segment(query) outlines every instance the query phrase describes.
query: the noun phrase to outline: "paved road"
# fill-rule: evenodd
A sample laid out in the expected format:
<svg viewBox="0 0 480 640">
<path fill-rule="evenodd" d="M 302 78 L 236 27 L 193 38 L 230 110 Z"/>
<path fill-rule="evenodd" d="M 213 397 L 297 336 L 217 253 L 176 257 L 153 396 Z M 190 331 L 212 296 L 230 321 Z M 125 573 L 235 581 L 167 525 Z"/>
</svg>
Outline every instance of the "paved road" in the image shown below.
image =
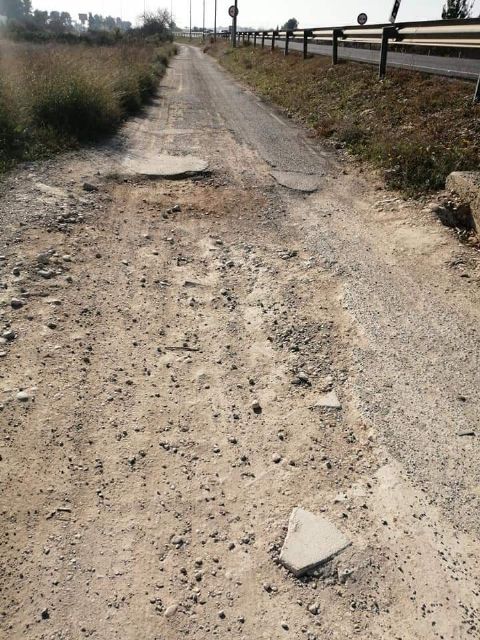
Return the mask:
<svg viewBox="0 0 480 640">
<path fill-rule="evenodd" d="M 458 430 L 477 430 L 480 413 L 478 350 L 480 294 L 475 256 L 447 230 L 395 195 L 385 192 L 343 160 L 308 140 L 303 132 L 232 80 L 214 60 L 193 47 L 182 47 L 163 81 L 160 96 L 143 115 L 126 124 L 121 143 L 22 168 L 8 178 L 0 206 L 1 331 L 12 330 L 15 339 L 2 341 L 0 469 L 0 636 L 9 640 L 210 640 L 215 637 L 236 640 L 394 640 L 473 640 L 480 625 L 478 594 L 480 547 L 478 437 L 459 437 Z M 334 522 L 353 543 L 315 577 L 296 580 L 276 563 L 291 509 L 299 505 Z M 159 153 L 192 154 L 208 159 L 212 173 L 189 180 L 147 180 L 121 175 L 126 158 L 149 158 Z M 285 172 L 318 177 L 320 190 L 309 195 L 280 187 L 271 176 L 272 166 Z M 342 409 L 321 407 L 329 388 L 340 398 Z M 83 182 L 96 182 L 99 191 L 84 192 Z M 14 296 L 25 301 L 20 309 L 10 306 Z"/>
<path fill-rule="evenodd" d="M 438 56 L 429 56 L 418 54 L 412 54 L 390 51 L 388 55 L 388 64 L 392 66 L 448 76 L 470 79 L 477 79 L 480 74 L 480 59 L 454 58 Z M 353 60 L 378 65 L 380 52 L 376 50 L 359 49 L 343 47 L 339 45 L 339 58 Z M 332 56 L 332 46 L 309 43 L 308 52 L 320 55 Z M 290 43 L 290 49 L 303 51 L 303 46 L 301 42 L 294 41 Z M 278 40 L 276 46 L 283 50 L 285 46 L 284 40 Z M 271 46 L 271 39 L 265 39 L 266 45 Z"/>
</svg>

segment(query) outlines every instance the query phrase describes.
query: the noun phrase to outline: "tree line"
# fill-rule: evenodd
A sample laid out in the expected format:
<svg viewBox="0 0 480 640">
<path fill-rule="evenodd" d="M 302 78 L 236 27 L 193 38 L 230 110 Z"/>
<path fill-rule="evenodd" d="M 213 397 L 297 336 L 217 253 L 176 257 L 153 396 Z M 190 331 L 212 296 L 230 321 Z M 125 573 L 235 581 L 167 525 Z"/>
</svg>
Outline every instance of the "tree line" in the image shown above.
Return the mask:
<svg viewBox="0 0 480 640">
<path fill-rule="evenodd" d="M 32 0 L 0 0 L 0 15 L 6 17 L 8 22 L 23 26 L 27 29 L 51 32 L 56 34 L 67 33 L 72 31 L 88 29 L 92 31 L 99 30 L 111 31 L 116 30 L 125 31 L 131 28 L 131 23 L 112 16 L 104 16 L 90 13 L 81 15 L 85 19 L 73 20 L 71 14 L 65 11 L 46 11 L 37 9 L 32 10 Z"/>
</svg>

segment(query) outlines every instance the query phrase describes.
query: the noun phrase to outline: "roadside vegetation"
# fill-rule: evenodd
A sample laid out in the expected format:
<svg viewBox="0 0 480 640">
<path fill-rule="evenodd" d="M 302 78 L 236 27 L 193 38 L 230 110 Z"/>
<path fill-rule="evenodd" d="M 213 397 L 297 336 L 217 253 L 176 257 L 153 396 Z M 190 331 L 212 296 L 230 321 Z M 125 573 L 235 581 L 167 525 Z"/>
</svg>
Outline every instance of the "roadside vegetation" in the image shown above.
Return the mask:
<svg viewBox="0 0 480 640">
<path fill-rule="evenodd" d="M 478 170 L 480 166 L 480 107 L 472 104 L 473 83 L 389 68 L 387 80 L 378 82 L 377 70 L 372 66 L 349 62 L 332 67 L 329 58 L 318 56 L 305 61 L 295 52 L 285 58 L 281 52 L 247 46 L 231 50 L 224 42 L 206 48 L 224 66 L 242 81 L 254 88 L 263 98 L 283 108 L 289 116 L 307 125 L 319 136 L 346 147 L 351 153 L 383 171 L 388 185 L 410 195 L 443 188 L 446 176 L 454 170 Z"/>
<path fill-rule="evenodd" d="M 72 21 L 68 13 L 33 11 L 29 0 L 2 0 L 8 17 L 0 32 L 0 174 L 18 162 L 44 157 L 56 152 L 94 141 L 115 131 L 127 117 L 139 111 L 144 103 L 155 93 L 159 81 L 177 48 L 172 42 L 173 23 L 167 10 L 161 10 L 144 14 L 141 26 L 133 29 L 121 21 L 88 15 L 88 28 Z"/>
<path fill-rule="evenodd" d="M 81 143 L 91 142 L 114 131 L 126 117 L 138 111 L 146 100 L 152 96 L 175 48 L 172 44 L 158 47 L 143 45 L 94 46 L 58 44 L 43 45 L 5 41 L 0 41 L 0 171 L 5 171 L 16 162 L 46 156 L 53 152 L 74 147 Z"/>
</svg>

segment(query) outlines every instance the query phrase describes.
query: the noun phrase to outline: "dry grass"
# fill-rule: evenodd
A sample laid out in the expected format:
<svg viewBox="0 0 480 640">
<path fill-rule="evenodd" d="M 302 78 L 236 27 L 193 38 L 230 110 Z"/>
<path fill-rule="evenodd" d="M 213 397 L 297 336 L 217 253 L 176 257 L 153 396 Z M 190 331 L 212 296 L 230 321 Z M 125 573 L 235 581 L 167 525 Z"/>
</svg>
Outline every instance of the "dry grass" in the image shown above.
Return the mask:
<svg viewBox="0 0 480 640">
<path fill-rule="evenodd" d="M 16 43 L 10 41 L 0 41 L 0 170 L 5 170 L 17 160 L 39 157 L 60 149 L 95 140 L 114 131 L 125 117 L 133 113 L 152 95 L 174 49 L 172 45 L 157 48 L 150 46 L 125 46 L 93 47 L 82 45 Z"/>
<path fill-rule="evenodd" d="M 472 170 L 480 168 L 480 107 L 472 105 L 473 87 L 472 83 L 389 68 L 388 77 L 383 83 L 378 81 L 375 67 L 354 63 L 343 63 L 333 68 L 328 58 L 318 56 L 305 61 L 295 53 L 286 58 L 279 52 L 243 47 L 233 50 L 220 43 L 208 50 L 219 59 L 223 65 L 243 81 L 253 87 L 264 98 L 283 108 L 292 117 L 303 122 L 320 136 L 339 141 L 355 154 L 383 170 L 388 184 L 410 194 L 443 188 L 445 177 L 453 170 Z"/>
</svg>

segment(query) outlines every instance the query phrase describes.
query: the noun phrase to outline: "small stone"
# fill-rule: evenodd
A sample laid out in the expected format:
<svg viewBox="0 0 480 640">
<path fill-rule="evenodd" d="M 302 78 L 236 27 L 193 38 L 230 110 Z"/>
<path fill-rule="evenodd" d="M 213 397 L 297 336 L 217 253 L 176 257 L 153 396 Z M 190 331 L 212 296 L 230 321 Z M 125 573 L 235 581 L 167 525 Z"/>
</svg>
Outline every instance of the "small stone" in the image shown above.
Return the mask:
<svg viewBox="0 0 480 640">
<path fill-rule="evenodd" d="M 10 303 L 12 308 L 15 309 L 19 309 L 23 307 L 24 306 L 24 302 L 21 300 L 17 298 L 12 298 Z"/>
<path fill-rule="evenodd" d="M 30 395 L 25 391 L 21 391 L 16 394 L 17 401 L 18 400 L 22 402 L 26 402 L 30 399 Z"/>
<path fill-rule="evenodd" d="M 49 619 L 50 616 L 48 608 L 44 608 L 41 613 L 41 616 L 43 620 Z"/>
<path fill-rule="evenodd" d="M 277 453 L 274 453 L 272 456 L 272 461 L 276 464 L 280 463 L 282 459 L 281 455 Z"/>
<path fill-rule="evenodd" d="M 254 413 L 257 414 L 257 415 L 262 413 L 262 408 L 259 402 L 258 401 L 254 401 L 251 405 L 251 407 Z"/>
<path fill-rule="evenodd" d="M 41 269 L 36 273 L 42 277 L 46 279 L 49 279 L 53 277 L 54 273 L 52 270 L 46 269 Z"/>
<path fill-rule="evenodd" d="M 288 623 L 284 621 L 281 621 L 281 625 L 282 629 L 287 630 L 289 629 Z"/>
<path fill-rule="evenodd" d="M 91 192 L 98 191 L 98 187 L 89 182 L 85 182 L 82 187 L 84 191 Z"/>
<path fill-rule="evenodd" d="M 226 615 L 224 611 L 225 610 L 220 610 L 218 614 L 219 618 L 221 619 L 225 619 Z"/>
<path fill-rule="evenodd" d="M 171 605 L 166 608 L 164 615 L 166 618 L 170 618 L 174 616 L 176 613 L 178 609 L 178 605 L 174 604 Z"/>
<path fill-rule="evenodd" d="M 307 608 L 309 612 L 313 615 L 317 615 L 319 612 L 319 605 L 316 601 L 315 603 L 310 604 Z"/>
</svg>

